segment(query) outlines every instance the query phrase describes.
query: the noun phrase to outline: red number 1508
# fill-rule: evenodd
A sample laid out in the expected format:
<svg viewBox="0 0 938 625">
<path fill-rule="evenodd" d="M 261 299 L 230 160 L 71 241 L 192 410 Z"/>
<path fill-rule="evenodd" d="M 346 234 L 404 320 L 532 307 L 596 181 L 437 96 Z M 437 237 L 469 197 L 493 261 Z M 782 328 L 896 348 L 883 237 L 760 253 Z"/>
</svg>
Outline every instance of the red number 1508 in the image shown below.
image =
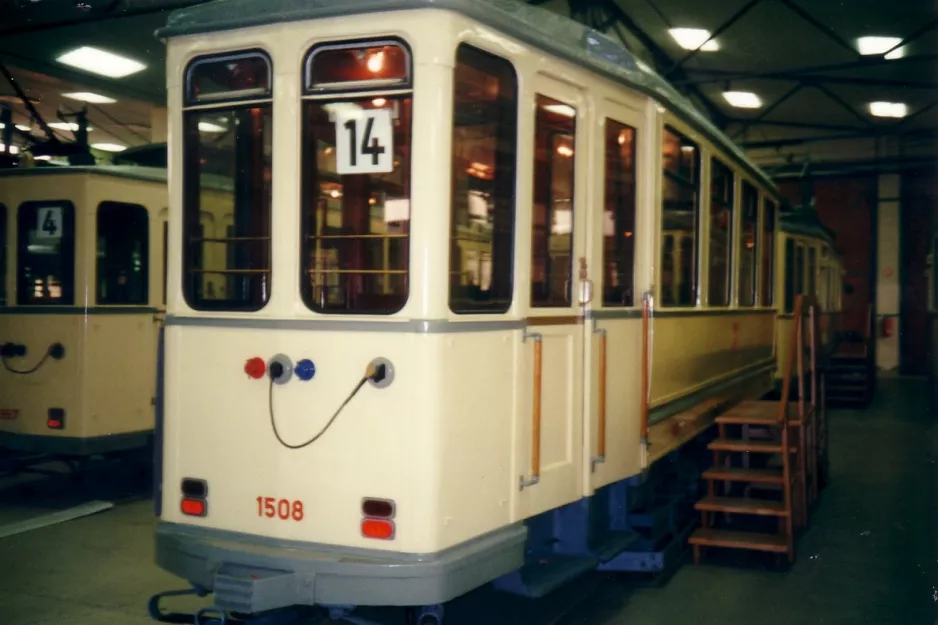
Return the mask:
<svg viewBox="0 0 938 625">
<path fill-rule="evenodd" d="M 259 497 L 256 498 L 257 504 L 258 516 L 265 516 L 269 518 L 273 518 L 277 517 L 283 520 L 287 520 L 291 518 L 296 521 L 302 521 L 304 514 L 303 505 L 302 501 L 292 501 L 285 499 L 278 499 L 271 497 Z"/>
</svg>

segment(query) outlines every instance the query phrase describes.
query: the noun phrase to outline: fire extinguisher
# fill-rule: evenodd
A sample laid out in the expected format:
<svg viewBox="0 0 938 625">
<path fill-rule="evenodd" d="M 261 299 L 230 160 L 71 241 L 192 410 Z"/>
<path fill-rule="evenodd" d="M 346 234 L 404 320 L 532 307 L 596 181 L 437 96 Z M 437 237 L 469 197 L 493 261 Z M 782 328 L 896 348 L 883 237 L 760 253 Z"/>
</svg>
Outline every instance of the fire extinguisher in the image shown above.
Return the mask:
<svg viewBox="0 0 938 625">
<path fill-rule="evenodd" d="M 881 333 L 882 337 L 890 337 L 893 335 L 894 327 L 894 319 L 890 317 L 883 317 L 881 325 Z"/>
</svg>

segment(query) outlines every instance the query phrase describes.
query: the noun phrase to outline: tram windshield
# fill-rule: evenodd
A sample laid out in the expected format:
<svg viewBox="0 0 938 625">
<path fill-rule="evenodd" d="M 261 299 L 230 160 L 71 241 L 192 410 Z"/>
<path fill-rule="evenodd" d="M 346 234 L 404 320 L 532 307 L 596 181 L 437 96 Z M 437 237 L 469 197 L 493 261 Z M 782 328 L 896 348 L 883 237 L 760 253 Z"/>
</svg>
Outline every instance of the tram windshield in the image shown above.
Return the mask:
<svg viewBox="0 0 938 625">
<path fill-rule="evenodd" d="M 18 222 L 17 277 L 17 305 L 74 305 L 75 247 L 75 221 L 74 206 L 68 201 L 50 202 L 27 202 L 19 206 L 17 217 Z"/>
<path fill-rule="evenodd" d="M 390 314 L 402 308 L 407 300 L 410 220 L 412 104 L 409 54 L 402 44 L 390 41 L 321 46 L 312 50 L 308 58 L 303 113 L 303 144 L 302 295 L 309 309 L 322 313 Z"/>
</svg>

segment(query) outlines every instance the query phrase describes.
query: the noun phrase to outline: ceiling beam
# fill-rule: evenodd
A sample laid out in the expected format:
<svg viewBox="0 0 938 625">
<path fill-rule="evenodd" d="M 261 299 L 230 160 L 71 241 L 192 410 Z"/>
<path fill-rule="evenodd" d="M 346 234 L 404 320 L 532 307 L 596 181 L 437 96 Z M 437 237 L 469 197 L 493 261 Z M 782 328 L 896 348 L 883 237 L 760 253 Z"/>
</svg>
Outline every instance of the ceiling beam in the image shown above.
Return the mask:
<svg viewBox="0 0 938 625">
<path fill-rule="evenodd" d="M 794 73 L 780 72 L 769 74 L 754 75 L 743 78 L 736 72 L 720 70 L 699 70 L 695 69 L 688 72 L 709 74 L 710 78 L 694 79 L 691 83 L 696 85 L 712 83 L 719 83 L 736 80 L 764 80 L 788 82 L 793 81 L 805 84 L 827 83 L 873 87 L 898 88 L 920 90 L 938 90 L 938 82 L 923 82 L 883 79 L 861 78 L 825 75 L 806 75 L 795 72 Z"/>
<path fill-rule="evenodd" d="M 830 39 L 853 54 L 859 57 L 859 52 L 842 38 L 830 27 L 821 22 L 791 0 L 780 0 L 783 4 Z"/>
<path fill-rule="evenodd" d="M 655 66 L 659 71 L 665 67 L 670 67 L 674 65 L 674 60 L 655 42 L 653 38 L 638 25 L 618 4 L 615 0 L 604 0 L 603 6 L 624 28 L 636 38 L 652 57 Z M 723 129 L 729 121 L 726 115 L 698 89 L 691 84 L 683 88 L 686 95 L 695 97 L 703 107 L 715 125 Z M 678 68 L 675 72 L 675 76 L 679 81 L 687 78 L 683 68 Z"/>
<path fill-rule="evenodd" d="M 938 26 L 938 19 L 935 19 L 910 35 L 903 39 L 897 44 L 882 54 L 884 58 L 894 51 L 901 48 L 916 39 L 932 30 Z"/>
<path fill-rule="evenodd" d="M 741 127 L 730 138 L 735 139 L 744 135 L 751 126 L 768 116 L 772 111 L 789 99 L 802 89 L 804 85 L 797 84 L 768 107 L 763 110 L 754 118 L 743 123 Z"/>
<path fill-rule="evenodd" d="M 690 60 L 700 52 L 705 45 L 728 29 L 758 4 L 763 0 L 751 0 L 733 15 L 696 48 L 687 54 L 663 73 L 664 78 L 684 66 L 686 62 Z"/>
</svg>

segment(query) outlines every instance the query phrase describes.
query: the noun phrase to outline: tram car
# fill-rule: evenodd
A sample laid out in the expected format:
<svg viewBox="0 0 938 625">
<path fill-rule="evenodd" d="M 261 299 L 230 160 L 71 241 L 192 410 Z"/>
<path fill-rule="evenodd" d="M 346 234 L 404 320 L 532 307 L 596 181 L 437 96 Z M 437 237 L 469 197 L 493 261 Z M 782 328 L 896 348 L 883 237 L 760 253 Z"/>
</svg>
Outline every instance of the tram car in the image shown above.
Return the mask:
<svg viewBox="0 0 938 625">
<path fill-rule="evenodd" d="M 658 75 L 609 38 L 553 13 L 507 0 L 278 0 L 226 0 L 178 10 L 158 35 L 166 40 L 170 140 L 168 289 L 159 442 L 163 449 L 156 535 L 156 563 L 214 598 L 219 609 L 247 615 L 289 606 L 420 606 L 421 619 L 438 620 L 440 604 L 490 582 L 503 591 L 536 597 L 590 569 L 615 570 L 632 538 L 622 518 L 634 486 L 696 440 L 712 424 L 715 409 L 733 398 L 759 398 L 772 387 L 777 364 L 775 272 L 780 194 L 765 174 Z M 234 236 L 221 244 L 227 253 L 208 259 L 204 215 L 214 213 L 204 184 L 205 125 L 229 124 Z M 206 288 L 210 278 L 231 285 L 224 293 Z"/>
<path fill-rule="evenodd" d="M 4 268 L 0 310 L 0 450 L 79 458 L 144 449 L 151 443 L 154 421 L 157 335 L 164 311 L 164 269 L 167 208 L 166 169 L 103 165 L 26 167 L 0 170 L 0 240 Z"/>
<path fill-rule="evenodd" d="M 795 298 L 799 295 L 811 296 L 819 305 L 819 315 L 820 343 L 822 351 L 829 354 L 833 351 L 838 334 L 838 316 L 842 309 L 843 281 L 844 273 L 842 261 L 837 251 L 834 233 L 822 223 L 812 204 L 781 212 L 776 251 L 776 264 L 782 269 L 775 278 L 777 295 L 780 308 L 776 332 L 779 345 L 784 344 L 784 340 L 791 332 Z M 787 354 L 782 349 L 777 353 L 778 363 L 776 374 L 780 380 L 787 363 Z"/>
</svg>

